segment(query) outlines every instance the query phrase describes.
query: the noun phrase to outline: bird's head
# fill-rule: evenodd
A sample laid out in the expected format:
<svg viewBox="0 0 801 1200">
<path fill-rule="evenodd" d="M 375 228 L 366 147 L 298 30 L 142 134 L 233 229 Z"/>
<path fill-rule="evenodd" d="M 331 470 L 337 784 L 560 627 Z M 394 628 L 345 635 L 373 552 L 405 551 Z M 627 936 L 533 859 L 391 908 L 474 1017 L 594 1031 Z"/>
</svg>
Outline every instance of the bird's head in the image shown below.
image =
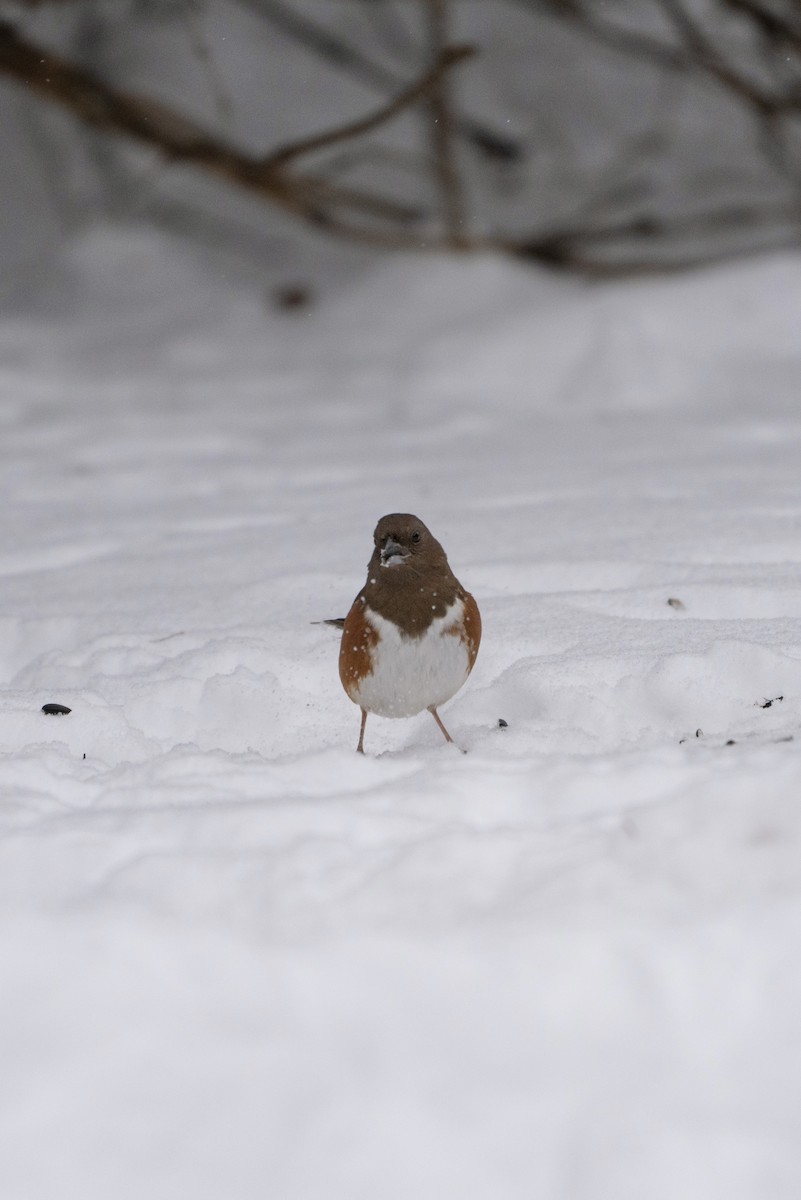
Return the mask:
<svg viewBox="0 0 801 1200">
<path fill-rule="evenodd" d="M 444 550 L 422 521 L 412 514 L 389 514 L 380 519 L 374 532 L 375 553 L 382 568 L 393 570 L 403 567 L 413 567 L 417 570 L 424 570 L 448 564 Z"/>
</svg>

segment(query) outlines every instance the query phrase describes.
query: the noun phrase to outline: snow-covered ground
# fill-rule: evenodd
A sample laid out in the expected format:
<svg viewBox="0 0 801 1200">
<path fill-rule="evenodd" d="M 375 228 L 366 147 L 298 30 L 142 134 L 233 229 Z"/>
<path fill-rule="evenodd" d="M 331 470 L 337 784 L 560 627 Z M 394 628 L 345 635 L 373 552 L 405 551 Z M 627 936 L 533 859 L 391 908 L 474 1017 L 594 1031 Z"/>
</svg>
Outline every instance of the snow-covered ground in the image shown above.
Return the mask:
<svg viewBox="0 0 801 1200">
<path fill-rule="evenodd" d="M 491 260 L 388 259 L 341 282 L 319 282 L 320 304 L 284 314 L 158 236 L 107 229 L 78 241 L 55 273 L 45 303 L 29 299 L 0 318 L 0 669 L 0 956 L 0 1194 L 4 1200 L 746 1200 L 798 1200 L 801 1172 L 801 257 L 778 257 L 665 280 L 587 286 Z M 338 684 L 336 633 L 314 621 L 343 614 L 361 583 L 378 516 L 412 510 L 428 523 L 482 608 L 485 638 L 473 676 L 444 713 L 466 756 L 445 744 L 430 718 L 368 722 L 367 757 L 355 755 L 359 715 Z M 46 701 L 70 706 L 69 717 L 44 716 Z"/>
</svg>

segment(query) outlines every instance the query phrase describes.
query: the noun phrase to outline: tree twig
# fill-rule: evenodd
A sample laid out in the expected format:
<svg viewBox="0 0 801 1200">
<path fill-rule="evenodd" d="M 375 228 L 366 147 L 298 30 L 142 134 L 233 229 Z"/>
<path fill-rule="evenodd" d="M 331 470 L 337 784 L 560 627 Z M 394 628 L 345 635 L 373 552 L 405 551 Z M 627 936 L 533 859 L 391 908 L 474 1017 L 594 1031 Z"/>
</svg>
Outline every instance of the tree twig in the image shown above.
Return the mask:
<svg viewBox="0 0 801 1200">
<path fill-rule="evenodd" d="M 282 167 L 299 157 L 366 134 L 386 123 L 421 99 L 435 91 L 441 84 L 442 77 L 453 66 L 472 56 L 475 52 L 474 48 L 467 46 L 445 47 L 429 70 L 417 81 L 411 84 L 388 103 L 368 116 L 332 130 L 297 141 L 266 156 L 262 161 L 265 168 Z"/>
<path fill-rule="evenodd" d="M 238 0 L 239 4 L 258 13 L 284 34 L 321 57 L 337 70 L 344 71 L 369 87 L 382 92 L 393 92 L 403 84 L 397 75 L 335 33 L 309 18 L 306 14 L 292 7 L 283 0 Z M 523 148 L 518 142 L 488 125 L 460 115 L 457 119 L 457 130 L 466 141 L 489 159 L 504 162 L 519 161 L 523 156 Z"/>
<path fill-rule="evenodd" d="M 626 54 L 645 59 L 665 69 L 684 71 L 692 65 L 691 60 L 683 49 L 666 43 L 655 37 L 630 30 L 598 15 L 596 10 L 584 7 L 578 0 L 512 0 L 515 4 L 532 14 L 546 10 L 561 20 L 583 30 L 596 40 Z"/>
<path fill-rule="evenodd" d="M 752 114 L 759 125 L 762 145 L 771 164 L 796 185 L 799 177 L 783 148 L 779 126 L 785 118 L 801 113 L 801 81 L 792 73 L 789 79 L 766 81 L 741 67 L 727 56 L 719 44 L 721 39 L 712 37 L 698 19 L 697 12 L 682 0 L 657 0 L 670 31 L 668 41 L 625 27 L 599 15 L 591 0 L 512 0 L 531 13 L 544 10 L 611 48 L 666 69 L 704 76 L 725 90 Z M 801 47 L 801 27 L 793 24 L 788 12 L 783 13 L 778 7 L 764 8 L 755 0 L 722 0 L 723 6 L 747 21 L 764 37 L 770 37 L 776 49 L 774 66 L 786 69 Z M 789 0 L 791 13 L 793 3 L 798 10 L 797 0 Z"/>
<path fill-rule="evenodd" d="M 724 232 L 735 234 L 762 226 L 776 230 L 793 226 L 792 240 L 795 245 L 801 238 L 801 201 L 779 203 L 770 207 L 745 203 L 732 203 L 696 213 L 682 214 L 672 217 L 644 214 L 593 228 L 575 225 L 549 230 L 528 239 L 498 239 L 497 245 L 514 255 L 539 261 L 550 266 L 567 268 L 579 266 L 607 273 L 624 273 L 632 267 L 617 263 L 604 263 L 603 259 L 593 258 L 591 251 L 616 242 L 628 242 L 667 247 L 689 237 Z M 693 256 L 693 261 L 714 261 L 716 254 L 712 251 Z M 650 260 L 657 263 L 665 261 L 653 253 Z M 638 261 L 642 267 L 649 261 L 641 255 Z"/>
<path fill-rule="evenodd" d="M 72 112 L 85 123 L 98 130 L 126 135 L 154 148 L 171 161 L 187 163 L 261 195 L 291 213 L 318 224 L 336 225 L 331 208 L 353 209 L 384 220 L 403 223 L 423 215 L 415 208 L 356 189 L 344 187 L 314 175 L 291 173 L 285 163 L 295 156 L 295 147 L 285 147 L 277 161 L 272 156 L 256 157 L 245 153 L 214 136 L 197 123 L 157 101 L 113 88 L 99 77 L 22 38 L 10 24 L 0 22 L 0 71 L 19 80 L 23 85 Z M 362 124 L 372 129 L 418 99 L 430 86 L 435 75 L 468 56 L 466 48 L 454 48 L 436 67 L 389 105 Z M 297 153 L 306 153 L 312 140 L 327 145 L 360 131 L 350 126 L 298 144 Z"/>
<path fill-rule="evenodd" d="M 468 239 L 463 191 L 454 149 L 454 127 L 448 92 L 448 81 L 443 71 L 435 73 L 428 106 L 430 115 L 434 168 L 448 240 L 453 249 L 464 249 Z M 448 32 L 446 0 L 424 0 L 432 62 L 435 66 L 447 51 Z"/>
<path fill-rule="evenodd" d="M 749 104 L 763 117 L 772 117 L 787 104 L 786 98 L 766 90 L 730 65 L 684 6 L 680 0 L 660 0 L 661 6 L 684 43 L 686 50 L 693 60 L 710 75 Z"/>
<path fill-rule="evenodd" d="M 180 18 L 184 26 L 192 50 L 202 69 L 219 118 L 227 127 L 231 125 L 234 113 L 234 105 L 230 94 L 218 70 L 203 29 L 202 20 L 203 14 L 201 0 L 185 0 L 185 7 L 179 9 Z"/>
</svg>

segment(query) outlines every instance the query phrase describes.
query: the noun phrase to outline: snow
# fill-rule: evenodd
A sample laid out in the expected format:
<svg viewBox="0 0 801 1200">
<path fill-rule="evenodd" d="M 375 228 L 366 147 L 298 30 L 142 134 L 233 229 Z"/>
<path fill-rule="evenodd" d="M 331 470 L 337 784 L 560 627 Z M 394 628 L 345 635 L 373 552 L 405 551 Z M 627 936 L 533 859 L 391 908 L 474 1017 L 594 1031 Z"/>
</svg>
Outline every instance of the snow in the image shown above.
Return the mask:
<svg viewBox="0 0 801 1200">
<path fill-rule="evenodd" d="M 277 312 L 259 291 L 215 275 L 201 257 L 154 233 L 109 227 L 84 234 L 55 267 L 46 297 L 18 302 L 0 316 L 3 526 L 0 535 L 0 905 L 1 1192 L 5 1200 L 181 1198 L 563 1198 L 567 1200 L 781 1200 L 801 1190 L 801 891 L 799 873 L 801 750 L 801 418 L 799 414 L 801 257 L 770 257 L 690 275 L 590 286 L 489 259 L 365 259 L 347 284 L 313 281 L 323 301 L 300 314 Z M 368 722 L 368 755 L 355 755 L 359 716 L 337 680 L 337 632 L 313 622 L 342 615 L 362 582 L 376 519 L 390 510 L 419 514 L 481 606 L 485 638 L 473 674 L 442 715 L 466 756 L 445 744 L 431 717 Z M 69 705 L 69 716 L 44 716 L 47 701 Z"/>
</svg>

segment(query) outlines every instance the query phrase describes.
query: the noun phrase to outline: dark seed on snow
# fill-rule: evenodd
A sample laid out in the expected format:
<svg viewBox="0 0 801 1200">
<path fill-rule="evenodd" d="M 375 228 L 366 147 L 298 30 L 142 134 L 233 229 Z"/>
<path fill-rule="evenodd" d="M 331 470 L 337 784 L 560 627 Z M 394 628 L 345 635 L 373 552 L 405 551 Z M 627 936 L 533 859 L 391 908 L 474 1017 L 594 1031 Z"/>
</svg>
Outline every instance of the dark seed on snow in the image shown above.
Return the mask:
<svg viewBox="0 0 801 1200">
<path fill-rule="evenodd" d="M 58 703 L 47 703 L 42 706 L 42 712 L 48 715 L 67 715 L 72 711 L 70 708 Z"/>
<path fill-rule="evenodd" d="M 685 605 L 680 599 L 671 597 L 667 600 L 667 604 L 673 608 L 677 610 L 685 610 Z"/>
<path fill-rule="evenodd" d="M 287 312 L 299 312 L 312 306 L 314 301 L 314 294 L 311 288 L 301 283 L 292 283 L 282 285 L 274 289 L 272 293 L 272 299 L 277 308 Z"/>
<path fill-rule="evenodd" d="M 508 722 L 502 718 L 498 718 L 498 728 L 508 728 Z"/>
</svg>

